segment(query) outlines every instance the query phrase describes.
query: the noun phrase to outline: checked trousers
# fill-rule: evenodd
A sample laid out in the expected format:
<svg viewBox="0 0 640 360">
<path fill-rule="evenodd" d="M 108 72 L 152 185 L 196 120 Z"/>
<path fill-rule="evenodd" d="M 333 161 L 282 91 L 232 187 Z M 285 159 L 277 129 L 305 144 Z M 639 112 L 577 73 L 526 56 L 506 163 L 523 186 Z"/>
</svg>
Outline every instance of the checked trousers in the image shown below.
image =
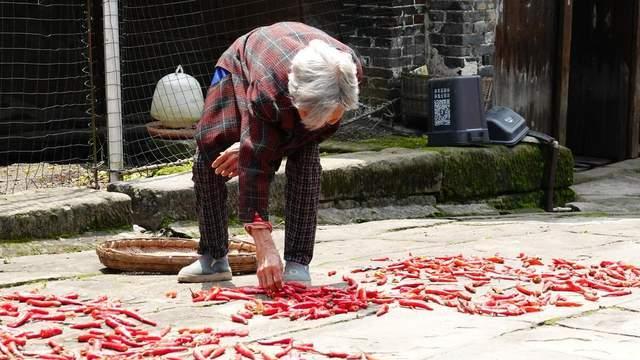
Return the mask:
<svg viewBox="0 0 640 360">
<path fill-rule="evenodd" d="M 298 149 L 287 157 L 286 166 L 285 205 L 285 242 L 284 259 L 306 265 L 310 263 L 313 256 L 316 230 L 318 205 L 319 201 L 321 168 L 318 143 L 312 142 Z M 217 259 L 225 256 L 228 252 L 228 219 L 226 182 L 228 178 L 216 174 L 211 167 L 211 161 L 207 161 L 204 156 L 196 154 L 193 167 L 193 178 L 200 235 L 199 254 L 208 254 Z"/>
</svg>

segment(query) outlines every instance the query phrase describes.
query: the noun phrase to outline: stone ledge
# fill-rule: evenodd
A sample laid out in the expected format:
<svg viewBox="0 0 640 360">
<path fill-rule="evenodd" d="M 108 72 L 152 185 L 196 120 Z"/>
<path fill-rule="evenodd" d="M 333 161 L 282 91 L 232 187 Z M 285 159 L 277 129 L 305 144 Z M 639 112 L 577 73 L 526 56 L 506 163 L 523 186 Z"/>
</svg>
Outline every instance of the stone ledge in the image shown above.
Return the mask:
<svg viewBox="0 0 640 360">
<path fill-rule="evenodd" d="M 131 198 L 123 194 L 78 188 L 58 188 L 31 191 L 1 196 L 0 201 L 0 240 L 16 240 L 30 238 L 49 238 L 61 235 L 75 234 L 90 230 L 123 227 L 132 225 L 132 213 Z"/>
<path fill-rule="evenodd" d="M 437 198 L 439 203 L 484 200 L 504 195 L 537 193 L 542 195 L 543 155 L 538 145 L 523 144 L 510 148 L 499 146 L 490 146 L 478 148 L 443 148 L 409 149 L 391 148 L 380 151 L 367 151 L 326 156 L 321 158 L 323 170 L 322 177 L 321 207 L 325 209 L 335 207 L 339 208 L 382 207 L 396 205 L 411 206 L 411 198 L 424 206 L 432 205 L 431 198 Z M 109 186 L 109 191 L 125 193 L 131 197 L 135 223 L 149 229 L 157 229 L 172 220 L 196 220 L 193 186 L 190 173 L 185 173 L 146 179 L 115 183 Z M 556 181 L 556 189 L 567 189 L 573 181 L 573 159 L 569 150 L 561 148 Z M 271 190 L 270 211 L 274 214 L 282 214 L 284 207 L 284 187 L 286 180 L 283 163 L 274 179 Z M 227 183 L 229 215 L 237 214 L 238 184 L 235 178 Z M 535 204 L 535 199 L 527 202 Z"/>
</svg>

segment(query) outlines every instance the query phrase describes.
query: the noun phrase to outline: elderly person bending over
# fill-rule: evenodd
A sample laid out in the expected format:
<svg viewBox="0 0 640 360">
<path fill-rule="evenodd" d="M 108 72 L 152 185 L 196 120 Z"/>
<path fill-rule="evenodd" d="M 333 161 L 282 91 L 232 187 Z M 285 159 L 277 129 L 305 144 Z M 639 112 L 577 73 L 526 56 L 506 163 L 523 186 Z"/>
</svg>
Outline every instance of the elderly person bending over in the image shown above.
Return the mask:
<svg viewBox="0 0 640 360">
<path fill-rule="evenodd" d="M 335 132 L 345 111 L 356 107 L 358 100 L 358 80 L 361 76 L 361 65 L 351 49 L 318 29 L 296 22 L 283 22 L 256 29 L 237 39 L 218 61 L 212 83 L 207 93 L 204 112 L 198 124 L 196 137 L 198 149 L 193 168 L 193 172 L 200 231 L 199 260 L 179 271 L 178 280 L 182 282 L 202 282 L 230 280 L 232 276 L 228 261 L 228 226 L 226 181 L 237 175 L 239 179 L 239 217 L 254 240 L 257 248 L 257 274 L 260 285 L 270 291 L 281 288 L 283 281 L 310 281 L 309 264 L 313 256 L 321 170 L 318 144 Z M 286 156 L 285 227 L 284 271 L 281 259 L 272 239 L 268 210 L 269 185 L 284 156 Z"/>
</svg>

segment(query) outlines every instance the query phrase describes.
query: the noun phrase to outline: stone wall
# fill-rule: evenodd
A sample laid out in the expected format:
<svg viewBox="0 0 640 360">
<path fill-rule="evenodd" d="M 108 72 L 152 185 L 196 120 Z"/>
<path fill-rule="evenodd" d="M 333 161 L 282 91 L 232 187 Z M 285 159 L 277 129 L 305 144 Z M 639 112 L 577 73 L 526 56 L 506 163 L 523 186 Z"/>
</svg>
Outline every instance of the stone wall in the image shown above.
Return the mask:
<svg viewBox="0 0 640 360">
<path fill-rule="evenodd" d="M 485 77 L 493 77 L 495 31 L 497 16 L 496 8 L 498 0 L 362 0 L 348 0 L 343 3 L 343 12 L 340 31 L 343 40 L 357 51 L 365 63 L 365 77 L 362 95 L 366 98 L 393 99 L 400 97 L 400 76 L 402 72 L 427 64 L 432 75 L 480 74 Z"/>
</svg>

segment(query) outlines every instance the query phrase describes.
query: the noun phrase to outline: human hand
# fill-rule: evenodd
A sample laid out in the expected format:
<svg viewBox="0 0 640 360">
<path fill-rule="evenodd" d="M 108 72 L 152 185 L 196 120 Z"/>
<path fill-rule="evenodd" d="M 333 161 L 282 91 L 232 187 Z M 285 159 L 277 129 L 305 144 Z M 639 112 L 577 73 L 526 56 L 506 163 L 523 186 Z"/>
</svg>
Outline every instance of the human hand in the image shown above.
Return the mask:
<svg viewBox="0 0 640 360">
<path fill-rule="evenodd" d="M 211 165 L 215 172 L 217 174 L 231 178 L 235 177 L 238 173 L 239 153 L 240 147 L 240 143 L 236 142 L 220 154 Z"/>
<path fill-rule="evenodd" d="M 283 288 L 283 265 L 279 254 L 273 242 L 270 231 L 266 229 L 255 229 L 251 232 L 256 245 L 257 267 L 257 274 L 259 285 L 269 293 L 277 292 Z"/>
</svg>

